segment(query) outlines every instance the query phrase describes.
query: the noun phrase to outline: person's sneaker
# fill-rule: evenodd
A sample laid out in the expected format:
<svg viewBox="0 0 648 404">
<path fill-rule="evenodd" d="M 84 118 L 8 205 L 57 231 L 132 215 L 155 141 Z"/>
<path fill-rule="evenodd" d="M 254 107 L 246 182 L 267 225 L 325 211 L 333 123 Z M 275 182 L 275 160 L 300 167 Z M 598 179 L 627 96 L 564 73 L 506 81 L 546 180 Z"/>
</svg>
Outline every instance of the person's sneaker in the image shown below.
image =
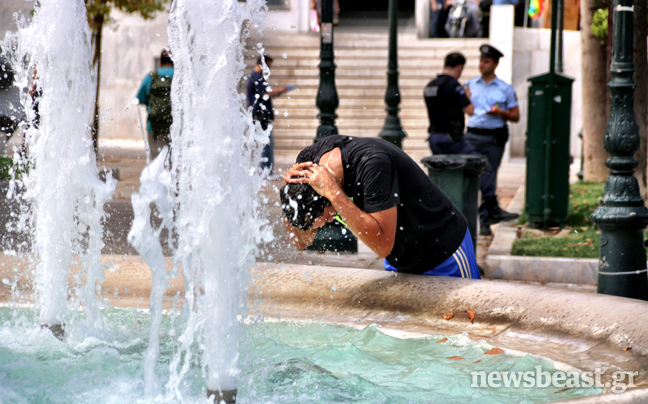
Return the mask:
<svg viewBox="0 0 648 404">
<path fill-rule="evenodd" d="M 273 172 L 266 176 L 266 179 L 270 181 L 279 181 L 283 179 L 283 177 L 282 177 L 277 174 Z"/>
<path fill-rule="evenodd" d="M 507 221 L 519 218 L 519 214 L 515 213 L 507 212 L 497 206 L 494 210 L 488 213 L 488 217 L 490 224 L 494 224 L 503 221 Z"/>
</svg>

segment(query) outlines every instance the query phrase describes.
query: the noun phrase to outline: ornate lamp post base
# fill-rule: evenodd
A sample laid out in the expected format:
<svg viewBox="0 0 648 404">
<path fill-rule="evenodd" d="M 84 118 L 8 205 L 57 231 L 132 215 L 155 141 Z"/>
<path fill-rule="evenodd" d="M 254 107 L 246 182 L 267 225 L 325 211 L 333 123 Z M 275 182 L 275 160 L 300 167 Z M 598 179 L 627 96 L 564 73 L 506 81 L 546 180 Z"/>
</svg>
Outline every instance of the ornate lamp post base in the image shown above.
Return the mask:
<svg viewBox="0 0 648 404">
<path fill-rule="evenodd" d="M 313 243 L 306 249 L 313 251 L 328 251 L 339 252 L 358 253 L 358 244 L 357 239 L 350 230 L 347 229 L 337 221 L 334 221 L 318 229 L 317 236 Z"/>
<path fill-rule="evenodd" d="M 610 175 L 606 181 L 604 193 L 599 206 L 592 216 L 592 220 L 601 230 L 598 292 L 613 295 L 648 300 L 648 278 L 643 233 L 648 223 L 648 211 L 640 194 L 638 182 L 634 175 L 634 171 L 637 164 L 634 155 L 640 144 L 639 136 L 634 111 L 634 90 L 636 86 L 633 79 L 634 68 L 633 57 L 633 8 L 632 0 L 614 0 L 614 14 L 612 62 L 611 67 L 612 78 L 609 84 L 611 103 L 611 112 L 604 140 L 605 149 L 611 155 L 605 164 L 610 170 Z"/>
</svg>

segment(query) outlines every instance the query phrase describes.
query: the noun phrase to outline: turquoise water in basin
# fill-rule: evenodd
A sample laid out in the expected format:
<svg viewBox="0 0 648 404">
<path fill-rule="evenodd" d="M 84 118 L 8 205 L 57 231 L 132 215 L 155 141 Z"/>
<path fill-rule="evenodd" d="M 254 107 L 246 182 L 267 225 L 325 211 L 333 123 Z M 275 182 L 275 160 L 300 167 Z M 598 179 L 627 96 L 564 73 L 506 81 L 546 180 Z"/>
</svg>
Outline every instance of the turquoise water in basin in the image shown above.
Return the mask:
<svg viewBox="0 0 648 404">
<path fill-rule="evenodd" d="M 533 355 L 485 355 L 491 346 L 485 343 L 472 341 L 465 335 L 450 336 L 446 342 L 437 343 L 443 336 L 400 340 L 385 334 L 375 324 L 360 330 L 346 326 L 323 323 L 297 323 L 284 321 L 247 324 L 241 347 L 241 369 L 238 403 L 463 403 L 539 403 L 602 393 L 598 388 L 565 389 L 471 388 L 471 371 L 528 371 L 539 365 L 548 372 L 555 371 L 553 361 Z M 145 397 L 144 392 L 142 357 L 147 345 L 148 314 L 132 309 L 109 309 L 105 311 L 108 327 L 104 335 L 89 337 L 70 324 L 66 341 L 58 341 L 49 331 L 34 327 L 29 310 L 14 312 L 2 307 L 0 316 L 0 404 L 27 403 L 197 403 L 206 401 L 204 375 L 199 360 L 200 344 L 196 344 L 191 367 L 180 386 L 181 399 L 171 395 L 162 386 L 157 397 Z M 175 329 L 167 317 L 162 327 L 161 352 L 155 371 L 164 383 L 169 377 L 169 364 L 177 345 Z M 447 359 L 458 355 L 465 359 Z"/>
</svg>

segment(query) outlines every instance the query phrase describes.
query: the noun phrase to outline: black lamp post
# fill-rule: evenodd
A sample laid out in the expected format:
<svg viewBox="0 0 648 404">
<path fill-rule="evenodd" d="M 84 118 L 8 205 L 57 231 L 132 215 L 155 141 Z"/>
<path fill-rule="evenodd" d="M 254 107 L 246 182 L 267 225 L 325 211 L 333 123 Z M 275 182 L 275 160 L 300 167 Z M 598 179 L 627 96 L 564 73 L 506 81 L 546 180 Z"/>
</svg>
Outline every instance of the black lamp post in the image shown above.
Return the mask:
<svg viewBox="0 0 648 404">
<path fill-rule="evenodd" d="M 558 26 L 557 51 L 557 55 L 556 70 L 559 74 L 564 72 L 563 55 L 563 42 L 564 12 L 564 0 L 557 0 L 557 22 Z"/>
<path fill-rule="evenodd" d="M 407 136 L 403 130 L 398 116 L 399 106 L 401 99 L 398 84 L 398 51 L 397 53 L 398 4 L 398 0 L 389 0 L 389 56 L 387 78 L 387 87 L 385 95 L 385 99 L 387 115 L 382 129 L 378 136 L 392 143 L 401 148 L 403 139 Z"/>
<path fill-rule="evenodd" d="M 335 84 L 335 70 L 333 44 L 333 0 L 322 0 L 321 26 L 320 77 L 316 103 L 320 111 L 318 117 L 320 121 L 314 142 L 318 142 L 329 136 L 338 134 L 338 130 L 335 124 L 336 115 L 335 111 L 339 105 L 339 100 Z M 319 228 L 315 240 L 307 249 L 317 251 L 358 252 L 357 238 L 336 220 Z"/>
<path fill-rule="evenodd" d="M 320 74 L 320 80 L 316 102 L 317 106 L 320 111 L 318 117 L 320 121 L 317 131 L 315 143 L 329 136 L 339 134 L 335 122 L 337 115 L 335 111 L 339 105 L 339 100 L 335 83 L 335 70 L 333 40 L 333 0 L 322 0 L 321 21 L 321 35 L 320 62 L 319 66 Z"/>
<path fill-rule="evenodd" d="M 611 105 L 611 112 L 603 143 L 610 156 L 606 162 L 610 175 L 606 181 L 604 193 L 599 206 L 592 216 L 593 222 L 601 229 L 598 292 L 607 294 L 648 300 L 648 283 L 643 235 L 644 230 L 648 224 L 648 211 L 640 194 L 638 182 L 634 175 L 634 170 L 637 164 L 634 155 L 640 145 L 640 139 L 634 113 L 634 90 L 636 85 L 633 79 L 634 68 L 633 55 L 633 0 L 615 0 L 613 10 L 613 40 L 610 89 Z"/>
</svg>

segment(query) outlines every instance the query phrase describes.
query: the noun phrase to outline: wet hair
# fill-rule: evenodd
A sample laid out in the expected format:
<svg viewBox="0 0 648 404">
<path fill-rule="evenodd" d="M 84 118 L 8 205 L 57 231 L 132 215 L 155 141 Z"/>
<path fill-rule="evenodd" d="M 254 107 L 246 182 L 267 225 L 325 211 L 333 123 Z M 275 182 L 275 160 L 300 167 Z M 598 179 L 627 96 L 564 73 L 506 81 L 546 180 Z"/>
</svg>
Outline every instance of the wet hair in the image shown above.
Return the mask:
<svg viewBox="0 0 648 404">
<path fill-rule="evenodd" d="M 273 58 L 268 55 L 263 55 L 263 57 L 261 56 L 260 55 L 257 59 L 257 65 L 262 65 L 263 61 L 264 58 L 266 62 L 266 64 L 273 62 Z"/>
<path fill-rule="evenodd" d="M 171 52 L 166 48 L 164 48 L 161 53 L 160 58 L 160 65 L 174 65 L 173 61 L 171 57 Z"/>
<path fill-rule="evenodd" d="M 309 184 L 295 183 L 297 184 L 287 184 L 280 189 L 281 207 L 284 215 L 291 225 L 301 230 L 307 230 L 311 229 L 315 220 L 323 215 L 325 208 L 331 205 L 330 201 L 316 192 Z"/>
<path fill-rule="evenodd" d="M 459 52 L 453 52 L 446 55 L 444 62 L 444 67 L 454 68 L 460 65 L 464 65 L 466 64 L 466 60 L 463 54 Z"/>
</svg>

